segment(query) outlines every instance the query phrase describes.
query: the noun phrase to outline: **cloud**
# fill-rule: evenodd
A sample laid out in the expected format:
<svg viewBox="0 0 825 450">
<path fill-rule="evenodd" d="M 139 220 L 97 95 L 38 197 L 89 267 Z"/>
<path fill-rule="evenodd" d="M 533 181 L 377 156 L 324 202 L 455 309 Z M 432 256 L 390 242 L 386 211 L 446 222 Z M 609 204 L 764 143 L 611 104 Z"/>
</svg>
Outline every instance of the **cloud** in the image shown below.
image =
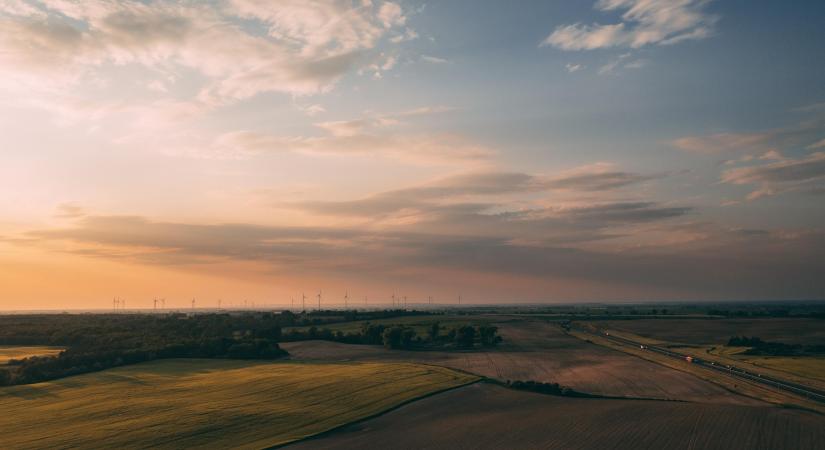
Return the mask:
<svg viewBox="0 0 825 450">
<path fill-rule="evenodd" d="M 327 111 L 322 105 L 318 104 L 312 104 L 308 105 L 297 105 L 298 109 L 308 116 L 312 117 L 321 114 Z"/>
<path fill-rule="evenodd" d="M 57 210 L 55 217 L 67 219 L 73 219 L 85 216 L 86 212 L 84 208 L 77 204 L 73 203 L 66 203 L 58 205 Z"/>
<path fill-rule="evenodd" d="M 619 188 L 654 179 L 657 176 L 635 174 L 617 170 L 614 164 L 607 163 L 599 163 L 575 168 L 547 180 L 543 183 L 547 188 L 559 190 L 588 191 L 601 191 Z"/>
<path fill-rule="evenodd" d="M 160 73 L 193 71 L 198 75 L 189 78 L 203 82 L 200 100 L 216 103 L 245 99 L 262 92 L 280 92 L 298 95 L 328 92 L 341 77 L 369 58 L 363 58 L 391 31 L 405 23 L 403 10 L 396 3 L 380 2 L 355 6 L 348 0 L 283 1 L 233 0 L 221 7 L 206 3 L 175 2 L 162 0 L 109 2 L 97 0 L 71 2 L 55 1 L 5 2 L 0 9 L 0 74 L 7 89 L 23 86 L 29 90 L 53 92 L 68 86 L 104 79 L 109 66 L 138 65 Z M 263 36 L 255 30 L 261 26 L 268 32 Z"/>
<path fill-rule="evenodd" d="M 702 136 L 688 136 L 676 139 L 669 143 L 679 149 L 699 154 L 745 153 L 754 156 L 777 153 L 782 150 L 792 150 L 798 148 L 816 149 L 821 143 L 822 135 L 825 128 L 825 115 L 816 112 L 802 120 L 787 126 L 765 130 L 745 132 L 733 132 L 719 133 Z"/>
<path fill-rule="evenodd" d="M 31 230 L 13 244 L 27 246 L 45 246 L 82 256 L 142 264 L 195 267 L 205 270 L 214 265 L 227 277 L 223 263 L 257 263 L 271 274 L 299 274 L 303 277 L 363 277 L 367 272 L 371 282 L 402 280 L 412 286 L 430 282 L 445 273 L 470 275 L 475 284 L 486 277 L 517 277 L 521 285 L 537 291 L 546 288 L 539 280 L 561 280 L 601 284 L 601 299 L 611 298 L 615 291 L 604 287 L 627 289 L 621 295 L 648 298 L 667 292 L 669 296 L 688 297 L 740 298 L 755 297 L 795 298 L 811 296 L 824 287 L 817 264 L 825 247 L 825 234 L 809 231 L 718 230 L 700 242 L 676 246 L 649 246 L 618 251 L 595 250 L 518 240 L 515 231 L 510 234 L 436 233 L 351 228 L 267 226 L 244 224 L 199 224 L 155 221 L 138 216 L 86 216 L 65 227 Z M 655 209 L 648 205 L 639 204 L 580 211 L 576 214 L 601 217 Z M 458 279 L 452 278 L 453 288 L 467 288 Z"/>
<path fill-rule="evenodd" d="M 710 154 L 746 150 L 751 150 L 755 148 L 763 148 L 774 136 L 770 133 L 719 133 L 706 136 L 693 136 L 683 137 L 672 141 L 671 144 L 679 149 L 696 153 Z"/>
<path fill-rule="evenodd" d="M 813 184 L 825 181 L 825 152 L 818 152 L 799 159 L 786 159 L 776 162 L 757 166 L 743 167 L 727 170 L 722 174 L 722 182 L 737 185 L 757 185 L 758 189 L 747 196 L 751 200 L 775 195 L 780 193 L 819 188 Z"/>
<path fill-rule="evenodd" d="M 580 64 L 576 64 L 568 63 L 565 65 L 565 69 L 570 73 L 572 73 L 580 70 L 584 67 Z"/>
<path fill-rule="evenodd" d="M 820 140 L 819 141 L 812 144 L 807 147 L 809 149 L 816 149 L 825 148 L 825 138 L 824 138 Z"/>
<path fill-rule="evenodd" d="M 478 165 L 487 163 L 497 152 L 493 149 L 474 142 L 466 137 L 455 133 L 432 133 L 403 131 L 402 127 L 407 125 L 406 119 L 452 111 L 454 108 L 439 105 L 421 107 L 389 114 L 377 114 L 356 119 L 318 122 L 314 124 L 324 135 L 286 136 L 248 130 L 228 132 L 216 136 L 212 141 L 202 145 L 177 147 L 167 143 L 169 153 L 204 158 L 244 158 L 265 153 L 290 152 L 311 155 L 329 155 L 376 156 L 423 165 L 445 165 L 461 164 Z"/>
<path fill-rule="evenodd" d="M 598 0 L 595 5 L 596 9 L 608 12 L 618 10 L 624 10 L 621 23 L 604 25 L 598 24 L 589 25 L 580 23 L 559 26 L 546 38 L 541 42 L 539 46 L 552 46 L 565 50 L 589 50 L 616 47 L 639 48 L 648 45 L 667 45 L 689 40 L 702 39 L 711 36 L 718 17 L 704 12 L 708 0 Z"/>
<path fill-rule="evenodd" d="M 492 230 L 520 230 L 519 235 L 537 237 L 564 229 L 567 234 L 576 227 L 594 229 L 621 224 L 641 223 L 650 220 L 660 220 L 687 214 L 692 209 L 684 207 L 664 207 L 651 202 L 609 202 L 604 200 L 584 205 L 577 203 L 565 206 L 548 207 L 540 205 L 525 206 L 525 195 L 550 192 L 577 193 L 605 193 L 653 178 L 614 170 L 612 165 L 598 164 L 575 169 L 553 177 L 532 175 L 518 172 L 488 171 L 467 173 L 450 176 L 412 187 L 381 192 L 361 199 L 342 201 L 309 201 L 276 205 L 319 215 L 359 218 L 378 224 L 412 224 L 431 223 L 437 231 L 463 227 L 468 230 L 486 227 Z M 601 235 L 592 238 L 602 239 Z"/>
<path fill-rule="evenodd" d="M 495 152 L 490 148 L 474 143 L 463 136 L 452 134 L 377 134 L 362 132 L 362 125 L 352 121 L 337 123 L 333 122 L 323 123 L 327 130 L 332 132 L 332 136 L 310 137 L 285 137 L 250 131 L 243 131 L 226 133 L 218 137 L 208 149 L 197 148 L 187 153 L 193 156 L 216 157 L 233 157 L 275 152 L 291 152 L 316 155 L 332 155 L 377 156 L 425 165 L 481 162 L 488 161 Z"/>
<path fill-rule="evenodd" d="M 449 62 L 447 59 L 437 57 L 428 55 L 421 55 L 421 60 L 429 63 L 436 64 L 445 64 Z"/>
</svg>

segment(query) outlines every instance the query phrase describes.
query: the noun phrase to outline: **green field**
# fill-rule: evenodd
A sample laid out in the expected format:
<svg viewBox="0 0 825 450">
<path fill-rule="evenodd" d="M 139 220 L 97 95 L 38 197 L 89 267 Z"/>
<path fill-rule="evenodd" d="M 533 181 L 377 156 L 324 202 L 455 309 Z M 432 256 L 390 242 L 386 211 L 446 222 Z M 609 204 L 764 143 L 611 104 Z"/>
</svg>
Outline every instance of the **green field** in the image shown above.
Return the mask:
<svg viewBox="0 0 825 450">
<path fill-rule="evenodd" d="M 32 356 L 38 356 L 55 355 L 61 352 L 64 348 L 43 346 L 0 346 L 0 365 L 5 364 L 11 359 L 20 359 Z"/>
<path fill-rule="evenodd" d="M 231 360 L 179 360 L 156 361 L 42 383 L 0 388 L 0 448 L 262 448 L 298 440 L 387 410 L 412 399 L 475 381 L 478 377 L 435 366 L 399 363 L 317 364 L 286 362 L 254 362 Z"/>
</svg>

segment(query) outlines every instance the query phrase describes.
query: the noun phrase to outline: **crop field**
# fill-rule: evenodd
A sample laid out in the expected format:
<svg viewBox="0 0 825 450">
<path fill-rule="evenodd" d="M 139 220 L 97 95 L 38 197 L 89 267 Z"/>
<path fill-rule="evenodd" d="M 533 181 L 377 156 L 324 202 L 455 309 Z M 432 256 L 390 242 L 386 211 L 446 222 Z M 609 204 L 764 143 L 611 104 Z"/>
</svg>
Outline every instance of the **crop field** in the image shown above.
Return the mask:
<svg viewBox="0 0 825 450">
<path fill-rule="evenodd" d="M 0 388 L 0 448 L 261 448 L 293 441 L 380 413 L 416 398 L 475 381 L 476 377 L 439 367 L 400 363 L 314 364 L 220 360 L 179 359 L 150 362 L 36 384 Z"/>
<path fill-rule="evenodd" d="M 38 346 L 0 346 L 0 365 L 5 364 L 11 359 L 20 359 L 32 356 L 44 356 L 59 354 L 63 349 L 58 347 Z"/>
<path fill-rule="evenodd" d="M 678 449 L 821 449 L 825 438 L 825 417 L 809 412 L 760 406 L 722 405 L 659 401 L 565 398 L 515 391 L 487 384 L 475 384 L 412 403 L 379 417 L 345 427 L 332 433 L 292 445 L 288 449 L 352 449 L 375 448 L 411 449 L 426 448 L 436 449 L 461 448 L 484 449 L 518 448 L 531 449 L 543 448 L 578 449 L 606 448 L 617 449 L 657 448 Z"/>
<path fill-rule="evenodd" d="M 456 351 L 392 351 L 374 346 L 352 345 L 320 341 L 291 342 L 282 345 L 295 359 L 329 361 L 411 361 L 446 366 L 501 380 L 529 380 L 559 383 L 584 392 L 608 396 L 686 400 L 702 402 L 754 404 L 755 400 L 734 394 L 717 385 L 698 378 L 630 355 L 591 344 L 565 334 L 554 324 L 527 320 L 515 322 L 498 323 L 504 342 L 495 349 L 464 352 Z"/>
<path fill-rule="evenodd" d="M 651 319 L 600 321 L 598 325 L 603 328 L 622 330 L 647 338 L 676 343 L 699 345 L 718 345 L 726 343 L 731 336 L 757 336 L 764 340 L 782 342 L 790 344 L 825 344 L 825 320 L 802 318 L 744 318 L 742 319 Z"/>
</svg>

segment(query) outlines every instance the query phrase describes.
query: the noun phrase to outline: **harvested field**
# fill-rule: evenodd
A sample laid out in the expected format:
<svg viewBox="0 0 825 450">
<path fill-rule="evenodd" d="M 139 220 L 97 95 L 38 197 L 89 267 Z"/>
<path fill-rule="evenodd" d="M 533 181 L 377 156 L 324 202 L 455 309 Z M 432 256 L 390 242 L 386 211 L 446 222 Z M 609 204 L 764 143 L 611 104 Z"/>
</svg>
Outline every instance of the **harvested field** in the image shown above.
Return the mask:
<svg viewBox="0 0 825 450">
<path fill-rule="evenodd" d="M 486 384 L 476 384 L 417 401 L 379 417 L 348 426 L 323 436 L 291 445 L 288 449 L 352 449 L 375 448 L 411 449 L 430 448 L 500 449 L 505 448 L 536 449 L 542 448 L 579 449 L 607 448 L 618 449 L 779 449 L 821 449 L 825 438 L 825 418 L 808 412 L 767 407 L 631 400 L 564 398 L 516 391 Z"/>
<path fill-rule="evenodd" d="M 698 345 L 717 345 L 726 343 L 731 336 L 757 336 L 764 340 L 782 342 L 792 344 L 825 344 L 825 320 L 802 318 L 762 318 L 754 319 L 649 319 L 601 321 L 596 324 L 603 328 L 623 330 L 644 337 L 674 343 Z"/>
<path fill-rule="evenodd" d="M 42 383 L 0 388 L 0 449 L 50 448 L 261 448 L 293 441 L 380 413 L 412 399 L 474 381 L 475 377 L 438 367 L 409 364 L 310 364 L 221 360 L 163 360 L 129 366 Z"/>
<path fill-rule="evenodd" d="M 0 365 L 5 364 L 11 359 L 20 359 L 32 356 L 44 356 L 55 355 L 61 352 L 64 349 L 59 347 L 37 346 L 0 346 Z"/>
<path fill-rule="evenodd" d="M 285 343 L 281 346 L 290 352 L 293 358 L 306 360 L 403 361 L 421 362 L 455 368 L 502 380 L 529 380 L 560 383 L 580 391 L 609 396 L 688 400 L 701 402 L 753 404 L 760 402 L 730 392 L 714 384 L 675 370 L 616 351 L 594 345 L 564 334 L 558 326 L 538 321 L 499 324 L 505 342 L 498 348 L 488 351 L 458 352 L 389 351 L 377 346 L 351 345 L 319 341 Z"/>
</svg>

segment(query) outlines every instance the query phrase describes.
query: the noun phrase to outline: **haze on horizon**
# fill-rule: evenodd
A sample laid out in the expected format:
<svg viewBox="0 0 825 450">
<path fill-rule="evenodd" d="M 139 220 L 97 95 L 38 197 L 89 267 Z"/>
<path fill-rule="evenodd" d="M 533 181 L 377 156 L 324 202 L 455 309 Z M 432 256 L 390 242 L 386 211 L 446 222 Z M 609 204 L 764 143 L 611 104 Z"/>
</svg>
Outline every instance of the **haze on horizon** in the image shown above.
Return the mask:
<svg viewBox="0 0 825 450">
<path fill-rule="evenodd" d="M 323 290 L 328 301 L 339 303 L 347 290 L 355 301 L 387 302 L 391 293 L 450 303 L 460 293 L 468 302 L 825 299 L 825 82 L 825 4 L 819 2 L 668 0 L 447 1 L 319 0 L 132 1 L 0 0 L 0 309 L 109 308 L 114 295 L 127 298 L 130 307 L 150 307 L 153 296 L 167 297 L 171 307 L 186 307 L 193 296 L 204 306 L 242 302 L 281 303 Z"/>
</svg>

